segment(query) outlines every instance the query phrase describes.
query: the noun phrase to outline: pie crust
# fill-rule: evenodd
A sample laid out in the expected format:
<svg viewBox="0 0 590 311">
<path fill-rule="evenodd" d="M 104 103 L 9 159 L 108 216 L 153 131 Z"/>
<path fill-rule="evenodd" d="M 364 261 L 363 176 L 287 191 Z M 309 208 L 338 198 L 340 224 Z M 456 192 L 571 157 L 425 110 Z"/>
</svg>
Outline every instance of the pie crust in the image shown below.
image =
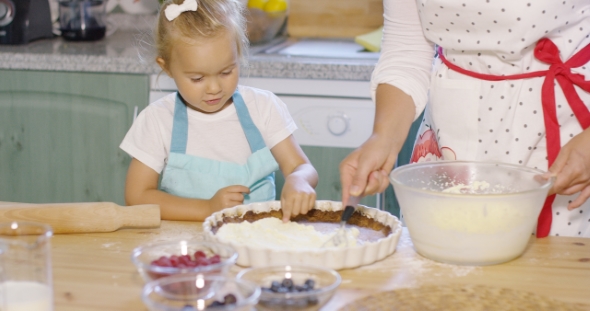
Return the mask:
<svg viewBox="0 0 590 311">
<path fill-rule="evenodd" d="M 273 265 L 306 264 L 318 265 L 338 270 L 352 268 L 370 264 L 383 259 L 395 251 L 401 232 L 401 223 L 398 218 L 387 212 L 357 204 L 356 209 L 348 224 L 371 230 L 382 237 L 372 240 L 368 240 L 353 246 L 341 248 L 333 248 L 301 250 L 280 250 L 250 246 L 236 243 L 221 241 L 215 234 L 223 224 L 247 221 L 252 222 L 265 217 L 273 217 L 282 218 L 282 212 L 280 208 L 280 201 L 271 201 L 244 205 L 240 205 L 217 212 L 205 219 L 203 226 L 206 240 L 232 245 L 238 253 L 237 265 L 248 267 L 256 267 Z M 291 221 L 317 223 L 339 223 L 342 210 L 342 202 L 332 201 L 317 201 L 315 207 L 305 215 L 299 215 L 291 219 Z"/>
</svg>

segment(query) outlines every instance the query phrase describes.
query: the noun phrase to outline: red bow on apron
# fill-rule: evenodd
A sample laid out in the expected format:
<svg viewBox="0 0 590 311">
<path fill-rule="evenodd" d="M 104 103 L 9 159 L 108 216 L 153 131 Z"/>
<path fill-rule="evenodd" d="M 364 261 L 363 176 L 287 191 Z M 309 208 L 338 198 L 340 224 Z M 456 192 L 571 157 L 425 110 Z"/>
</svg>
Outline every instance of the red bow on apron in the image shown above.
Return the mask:
<svg viewBox="0 0 590 311">
<path fill-rule="evenodd" d="M 559 50 L 551 40 L 544 38 L 537 42 L 534 52 L 535 57 L 539 60 L 550 65 L 548 70 L 538 71 L 521 74 L 500 76 L 477 73 L 464 69 L 453 64 L 444 57 L 442 47 L 438 47 L 438 54 L 444 64 L 450 69 L 475 78 L 491 81 L 514 80 L 538 77 L 545 77 L 542 87 L 542 102 L 544 121 L 546 133 L 548 161 L 549 167 L 553 164 L 561 148 L 559 124 L 557 118 L 554 89 L 554 79 L 558 82 L 573 112 L 581 126 L 584 130 L 590 127 L 590 112 L 576 92 L 573 84 L 590 93 L 590 81 L 585 81 L 584 76 L 571 72 L 571 68 L 579 67 L 590 62 L 590 44 L 586 46 L 564 63 L 559 56 Z M 555 194 L 547 197 L 538 219 L 537 230 L 537 237 L 546 237 L 550 231 L 552 219 L 552 205 L 555 199 Z"/>
</svg>

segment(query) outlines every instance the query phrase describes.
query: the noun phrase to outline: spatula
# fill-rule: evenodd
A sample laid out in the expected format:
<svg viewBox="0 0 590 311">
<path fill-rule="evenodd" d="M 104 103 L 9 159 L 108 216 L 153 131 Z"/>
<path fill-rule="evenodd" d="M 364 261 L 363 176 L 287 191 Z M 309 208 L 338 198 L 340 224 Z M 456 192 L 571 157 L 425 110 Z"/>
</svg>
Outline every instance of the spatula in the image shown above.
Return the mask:
<svg viewBox="0 0 590 311">
<path fill-rule="evenodd" d="M 322 248 L 333 247 L 338 247 L 342 244 L 346 244 L 343 246 L 347 247 L 348 243 L 348 240 L 346 236 L 346 231 L 345 226 L 347 222 L 355 211 L 355 207 L 359 201 L 359 197 L 350 197 L 349 202 L 347 203 L 351 204 L 346 206 L 341 216 L 340 226 L 337 230 L 334 236 L 325 242 L 322 246 Z"/>
</svg>

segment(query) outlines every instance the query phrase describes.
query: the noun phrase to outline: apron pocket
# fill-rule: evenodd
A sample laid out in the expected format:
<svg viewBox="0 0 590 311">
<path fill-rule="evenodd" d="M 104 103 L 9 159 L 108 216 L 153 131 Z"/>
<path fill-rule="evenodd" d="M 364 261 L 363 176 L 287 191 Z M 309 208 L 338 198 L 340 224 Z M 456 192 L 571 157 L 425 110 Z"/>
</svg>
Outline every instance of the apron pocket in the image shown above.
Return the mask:
<svg viewBox="0 0 590 311">
<path fill-rule="evenodd" d="M 443 73 L 443 78 L 436 74 L 433 78 L 430 91 L 429 105 L 432 130 L 436 136 L 443 158 L 447 160 L 452 160 L 447 158 L 454 154 L 456 160 L 472 160 L 476 158 L 478 134 L 478 113 L 480 86 L 480 81 L 476 80 L 458 80 L 445 78 Z"/>
</svg>

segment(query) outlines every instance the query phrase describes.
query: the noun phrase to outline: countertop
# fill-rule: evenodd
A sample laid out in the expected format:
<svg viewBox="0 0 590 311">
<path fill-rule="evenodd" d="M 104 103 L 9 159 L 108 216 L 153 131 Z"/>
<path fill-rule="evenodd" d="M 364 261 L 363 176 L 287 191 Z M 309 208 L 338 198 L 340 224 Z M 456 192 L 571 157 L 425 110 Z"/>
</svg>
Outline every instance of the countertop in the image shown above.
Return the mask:
<svg viewBox="0 0 590 311">
<path fill-rule="evenodd" d="M 153 60 L 151 29 L 155 22 L 155 15 L 132 15 L 118 13 L 108 15 L 107 36 L 101 40 L 89 42 L 71 42 L 59 37 L 34 41 L 24 45 L 0 45 L 0 69 L 90 72 L 140 74 L 158 74 L 160 69 Z M 345 59 L 302 57 L 258 53 L 273 44 L 267 43 L 263 45 L 253 45 L 250 50 L 249 67 L 242 70 L 242 76 L 270 78 L 316 79 L 337 80 L 369 81 L 377 60 L 363 59 Z"/>
<path fill-rule="evenodd" d="M 367 266 L 339 271 L 342 278 L 342 283 L 331 300 L 321 311 L 337 310 L 371 294 L 407 288 L 426 288 L 433 284 L 447 289 L 451 286 L 481 286 L 506 292 L 531 293 L 523 297 L 530 299 L 541 296 L 564 306 L 559 310 L 570 310 L 573 305 L 578 310 L 590 310 L 590 239 L 570 237 L 550 237 L 539 239 L 532 237 L 524 254 L 515 260 L 499 265 L 477 267 L 442 264 L 423 258 L 415 252 L 408 231 L 404 228 L 395 252 L 383 260 Z M 152 229 L 124 229 L 110 233 L 66 234 L 54 235 L 52 239 L 52 262 L 56 311 L 82 310 L 139 311 L 147 310 L 140 297 L 143 281 L 130 259 L 132 250 L 141 244 L 176 239 L 203 239 L 202 223 L 196 222 L 162 221 L 160 228 Z M 476 296 L 470 304 L 472 310 L 484 310 L 475 308 L 477 304 Z M 230 273 L 238 273 L 243 267 L 233 266 Z M 518 303 L 519 301 L 505 301 L 502 303 Z"/>
</svg>

